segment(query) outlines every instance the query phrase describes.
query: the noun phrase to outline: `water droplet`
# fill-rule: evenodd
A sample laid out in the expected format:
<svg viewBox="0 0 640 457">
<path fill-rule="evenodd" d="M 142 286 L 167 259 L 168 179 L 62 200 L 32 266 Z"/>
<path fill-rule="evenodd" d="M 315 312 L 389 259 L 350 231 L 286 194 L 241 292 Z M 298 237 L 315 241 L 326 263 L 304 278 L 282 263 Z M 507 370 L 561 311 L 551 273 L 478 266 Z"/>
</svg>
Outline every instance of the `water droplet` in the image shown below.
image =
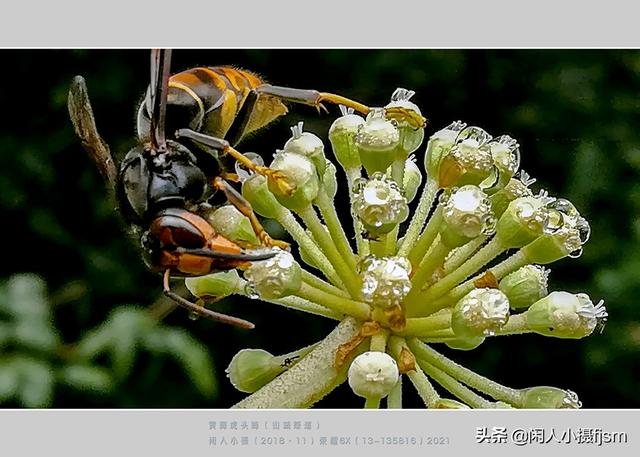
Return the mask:
<svg viewBox="0 0 640 457">
<path fill-rule="evenodd" d="M 579 217 L 575 224 L 575 229 L 578 230 L 581 243 L 584 244 L 590 239 L 591 229 L 589 224 L 585 218 Z"/>
<path fill-rule="evenodd" d="M 246 282 L 244 289 L 246 296 L 252 299 L 259 299 L 260 297 L 256 290 L 254 283 L 250 280 Z"/>
<path fill-rule="evenodd" d="M 198 320 L 200 316 L 197 313 L 193 312 L 189 312 L 188 314 L 188 318 L 193 321 L 194 321 Z"/>
<path fill-rule="evenodd" d="M 489 174 L 478 186 L 483 190 L 489 190 L 495 187 L 499 182 L 499 171 L 497 167 L 493 165 Z"/>
<path fill-rule="evenodd" d="M 578 258 L 582 255 L 583 251 L 583 248 L 580 248 L 568 254 L 568 257 L 574 259 Z"/>
<path fill-rule="evenodd" d="M 235 162 L 235 169 L 236 173 L 239 177 L 241 182 L 246 181 L 252 174 L 244 168 L 239 162 Z M 264 166 L 264 161 L 261 156 L 256 153 L 250 152 L 243 154 L 248 158 L 255 164 L 258 166 Z"/>
<path fill-rule="evenodd" d="M 474 126 L 470 126 L 461 130 L 456 140 L 456 143 L 461 143 L 461 142 L 469 139 L 477 141 L 478 146 L 482 146 L 491 140 L 492 136 L 482 128 Z"/>
<path fill-rule="evenodd" d="M 564 226 L 565 220 L 561 212 L 554 209 L 552 209 L 547 212 L 548 216 L 543 228 L 543 233 L 550 234 L 554 233 L 558 230 Z"/>
</svg>

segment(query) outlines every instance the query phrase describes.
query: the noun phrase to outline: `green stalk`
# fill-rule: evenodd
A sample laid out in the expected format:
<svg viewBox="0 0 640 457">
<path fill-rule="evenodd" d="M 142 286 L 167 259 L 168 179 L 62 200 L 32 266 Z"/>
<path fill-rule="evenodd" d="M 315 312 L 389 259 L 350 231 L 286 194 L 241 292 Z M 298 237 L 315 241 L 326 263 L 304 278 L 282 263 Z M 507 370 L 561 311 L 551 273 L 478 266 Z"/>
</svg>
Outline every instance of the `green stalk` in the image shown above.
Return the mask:
<svg viewBox="0 0 640 457">
<path fill-rule="evenodd" d="M 521 334 L 531 333 L 532 332 L 528 327 L 525 313 L 510 316 L 507 324 L 498 331 L 495 336 L 501 336 Z"/>
<path fill-rule="evenodd" d="M 445 260 L 444 267 L 445 274 L 449 274 L 460 266 L 479 249 L 488 238 L 486 235 L 481 235 L 458 248 L 452 251 L 450 256 Z"/>
<path fill-rule="evenodd" d="M 325 192 L 321 190 L 315 202 L 321 213 L 334 244 L 338 249 L 344 259 L 355 272 L 357 266 L 357 262 L 351 246 L 337 214 L 333 200 L 329 198 Z"/>
<path fill-rule="evenodd" d="M 330 236 L 325 229 L 312 206 L 309 206 L 299 212 L 299 213 L 304 222 L 312 233 L 315 240 L 345 285 L 350 294 L 353 298 L 357 298 L 361 297 L 360 280 L 356 273 L 355 267 L 350 266 L 344 259 L 333 242 Z M 350 254 L 352 261 L 354 257 Z"/>
<path fill-rule="evenodd" d="M 392 231 L 385 235 L 384 240 L 384 256 L 392 256 L 396 254 L 397 246 L 397 240 L 399 232 L 399 223 Z M 403 189 L 405 166 L 405 160 L 403 159 L 393 161 L 391 172 L 391 178 L 397 184 L 398 188 Z"/>
<path fill-rule="evenodd" d="M 474 282 L 485 274 L 483 272 L 466 281 L 453 289 L 441 298 L 427 304 L 423 310 L 424 314 L 428 315 L 444 308 L 452 306 L 469 292 L 475 288 Z M 511 256 L 495 266 L 487 269 L 499 280 L 508 274 L 530 263 L 526 256 L 520 249 Z"/>
<path fill-rule="evenodd" d="M 321 305 L 299 297 L 293 296 L 289 296 L 278 299 L 268 299 L 260 298 L 260 300 L 295 310 L 336 320 L 340 320 L 344 318 L 344 313 L 338 312 Z M 237 293 L 246 297 L 248 296 L 244 291 L 244 286 Z M 245 280 L 243 284 L 247 284 Z"/>
<path fill-rule="evenodd" d="M 442 216 L 442 207 L 438 206 L 427 223 L 424 230 L 413 247 L 411 249 L 408 255 L 409 260 L 415 265 L 420 264 L 428 252 L 431 246 L 439 233 L 443 217 Z"/>
<path fill-rule="evenodd" d="M 427 317 L 411 318 L 406 319 L 406 324 L 404 330 L 401 332 L 397 332 L 398 335 L 409 337 L 410 336 L 420 336 L 432 334 L 434 331 L 438 331 L 450 329 L 451 325 L 451 312 L 445 312 L 432 315 Z"/>
<path fill-rule="evenodd" d="M 466 404 L 473 408 L 481 408 L 486 409 L 491 408 L 491 403 L 466 387 L 443 371 L 419 358 L 417 360 L 418 364 L 425 372 L 428 375 L 449 392 Z"/>
<path fill-rule="evenodd" d="M 422 294 L 421 299 L 425 302 L 430 302 L 442 296 L 458 284 L 463 281 L 507 249 L 500 244 L 498 238 L 493 238 L 492 240 L 458 268 L 446 276 L 429 288 Z"/>
<path fill-rule="evenodd" d="M 370 351 L 381 352 L 385 352 L 386 348 L 387 341 L 388 335 L 387 331 L 382 330 L 376 334 L 371 336 L 370 347 Z"/>
<path fill-rule="evenodd" d="M 276 219 L 293 238 L 302 249 L 303 247 L 312 259 L 316 267 L 336 286 L 343 286 L 343 282 L 338 275 L 327 258 L 322 252 L 314 240 L 310 237 L 302 226 L 298 222 L 289 210 L 282 208 Z"/>
<path fill-rule="evenodd" d="M 362 234 L 364 229 L 362 224 L 358 218 L 352 213 L 352 217 L 357 246 L 358 253 L 362 258 L 370 254 L 369 246 L 369 242 L 363 238 Z M 355 168 L 353 169 L 345 170 L 347 177 L 350 201 L 350 208 L 353 208 L 353 204 L 354 194 L 352 190 L 356 180 L 361 177 L 361 168 Z"/>
<path fill-rule="evenodd" d="M 407 316 L 413 316 L 417 314 L 422 302 L 420 295 L 423 287 L 429 281 L 436 269 L 442 265 L 450 250 L 442 241 L 438 241 L 434 246 L 429 255 L 424 258 L 411 280 L 412 286 L 404 301 L 404 305 Z"/>
<path fill-rule="evenodd" d="M 370 398 L 366 398 L 364 408 L 367 409 L 379 409 L 381 399 L 378 397 L 372 397 Z"/>
<path fill-rule="evenodd" d="M 352 316 L 360 320 L 367 320 L 370 318 L 371 310 L 370 306 L 365 303 L 342 297 L 337 296 L 315 288 L 303 282 L 296 295 L 311 302 L 323 305 L 325 307 L 340 313 Z"/>
<path fill-rule="evenodd" d="M 497 400 L 501 400 L 513 405 L 521 404 L 521 393 L 517 390 L 504 386 L 474 372 L 445 357 L 417 339 L 413 338 L 408 341 L 409 346 L 417 358 L 441 370 L 453 379 L 454 378 L 481 392 L 486 394 Z"/>
<path fill-rule="evenodd" d="M 338 288 L 327 282 L 318 277 L 304 269 L 302 269 L 302 280 L 311 286 L 324 291 L 331 294 L 336 295 L 341 297 L 350 298 L 349 294 L 343 290 Z"/>
<path fill-rule="evenodd" d="M 415 369 L 406 373 L 412 383 L 423 401 L 428 408 L 432 407 L 441 398 L 418 365 Z M 390 352 L 397 360 L 403 348 L 410 349 L 406 346 L 406 342 L 403 338 L 395 337 L 391 337 L 389 340 L 389 346 Z"/>
<path fill-rule="evenodd" d="M 414 245 L 423 227 L 429 212 L 433 204 L 438 189 L 438 185 L 436 180 L 428 176 L 417 206 L 414 216 L 412 219 L 398 251 L 398 256 L 406 257 Z"/>
<path fill-rule="evenodd" d="M 397 382 L 390 392 L 387 398 L 387 409 L 402 409 L 402 381 L 403 375 L 400 375 Z"/>
</svg>

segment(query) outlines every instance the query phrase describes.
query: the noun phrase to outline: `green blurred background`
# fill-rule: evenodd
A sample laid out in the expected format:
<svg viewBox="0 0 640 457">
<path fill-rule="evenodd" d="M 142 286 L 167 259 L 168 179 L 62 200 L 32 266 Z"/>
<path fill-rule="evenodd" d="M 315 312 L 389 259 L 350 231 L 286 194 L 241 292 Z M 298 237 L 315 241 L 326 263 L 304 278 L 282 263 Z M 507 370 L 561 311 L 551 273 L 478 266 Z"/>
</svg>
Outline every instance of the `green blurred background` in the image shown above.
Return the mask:
<svg viewBox="0 0 640 457">
<path fill-rule="evenodd" d="M 223 370 L 237 350 L 253 346 L 281 354 L 317 341 L 330 331 L 334 323 L 261 303 L 232 297 L 217 306 L 257 323 L 255 331 L 244 331 L 206 321 L 193 321 L 179 309 L 156 324 L 144 310 L 160 299 L 160 278 L 148 273 L 106 194 L 101 178 L 73 135 L 66 108 L 66 93 L 71 77 L 80 73 L 86 77 L 100 131 L 119 159 L 133 143 L 135 108 L 148 82 L 148 50 L 3 50 L 0 101 L 3 112 L 0 130 L 0 204 L 3 247 L 0 268 L 0 405 L 7 407 L 228 407 L 245 396 L 231 388 Z M 475 370 L 509 386 L 553 385 L 577 391 L 587 408 L 640 408 L 640 179 L 640 51 L 540 50 L 503 51 L 419 50 L 175 50 L 173 70 L 199 65 L 230 64 L 253 70 L 275 84 L 337 92 L 373 105 L 383 105 L 397 86 L 416 90 L 414 100 L 430 120 L 427 135 L 458 119 L 481 126 L 494 135 L 508 134 L 520 140 L 524 169 L 539 180 L 534 186 L 571 199 L 592 225 L 592 236 L 581 259 L 554 263 L 550 283 L 553 290 L 583 291 L 605 300 L 611 317 L 603 334 L 574 342 L 531 335 L 493 339 L 471 352 L 444 351 Z M 307 129 L 324 137 L 333 118 L 304 106 L 244 143 L 242 151 L 255 151 L 267 158 L 290 137 L 289 126 L 302 119 Z M 362 403 L 344 385 L 318 405 L 322 407 L 361 407 Z M 405 389 L 406 406 L 419 407 L 421 403 L 409 383 Z"/>
</svg>

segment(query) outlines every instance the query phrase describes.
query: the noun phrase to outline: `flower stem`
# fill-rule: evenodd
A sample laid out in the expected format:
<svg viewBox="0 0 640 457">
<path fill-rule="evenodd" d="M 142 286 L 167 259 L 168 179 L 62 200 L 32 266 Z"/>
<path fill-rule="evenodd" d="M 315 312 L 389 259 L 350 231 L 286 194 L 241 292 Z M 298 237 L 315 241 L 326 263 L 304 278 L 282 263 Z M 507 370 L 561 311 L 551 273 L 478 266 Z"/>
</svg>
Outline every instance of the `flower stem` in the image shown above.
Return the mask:
<svg viewBox="0 0 640 457">
<path fill-rule="evenodd" d="M 366 398 L 364 408 L 367 409 L 379 409 L 381 398 L 379 397 L 372 397 L 370 398 Z"/>
<path fill-rule="evenodd" d="M 455 270 L 446 276 L 429 288 L 422 294 L 421 299 L 425 302 L 432 301 L 440 297 L 499 255 L 506 250 L 500 243 L 498 238 L 493 238 L 489 243 L 482 248 L 474 255 Z"/>
<path fill-rule="evenodd" d="M 420 297 L 422 288 L 429 280 L 437 268 L 442 265 L 446 257 L 450 250 L 442 241 L 438 241 L 434 246 L 429 256 L 425 257 L 418 267 L 412 278 L 412 288 L 405 298 L 404 303 L 405 309 L 408 316 L 416 315 L 422 302 Z"/>
<path fill-rule="evenodd" d="M 338 288 L 327 282 L 318 277 L 304 269 L 302 269 L 302 280 L 311 286 L 324 291 L 331 294 L 336 295 L 341 297 L 350 298 L 349 294 L 343 290 Z"/>
<path fill-rule="evenodd" d="M 334 244 L 347 262 L 355 271 L 357 262 L 351 246 L 348 240 L 337 213 L 333 200 L 322 190 L 318 196 L 315 202 L 321 213 Z"/>
<path fill-rule="evenodd" d="M 427 223 L 424 230 L 408 254 L 409 260 L 415 265 L 420 264 L 439 233 L 442 221 L 442 207 L 438 206 L 435 210 L 432 216 Z"/>
<path fill-rule="evenodd" d="M 460 247 L 452 251 L 450 256 L 446 260 L 444 264 L 444 270 L 445 274 L 449 274 L 461 265 L 471 256 L 475 253 L 488 238 L 485 234 L 472 240 Z"/>
<path fill-rule="evenodd" d="M 348 342 L 358 334 L 360 327 L 354 319 L 346 318 L 312 351 L 297 364 L 251 395 L 233 406 L 233 408 L 248 408 L 252 409 L 263 408 L 273 409 L 278 408 L 306 408 L 313 405 L 346 380 L 349 363 L 344 364 L 339 370 L 334 367 L 335 353 L 341 345 Z M 361 351 L 353 351 L 350 357 L 355 357 Z"/>
<path fill-rule="evenodd" d="M 423 227 L 429 212 L 433 204 L 438 188 L 437 181 L 432 177 L 428 177 L 419 200 L 419 203 L 415 211 L 414 217 L 411 221 L 400 247 L 397 254 L 400 256 L 406 257 L 414 245 Z"/>
<path fill-rule="evenodd" d="M 448 375 L 462 382 L 475 389 L 488 395 L 497 400 L 504 401 L 513 405 L 521 403 L 521 393 L 517 390 L 504 386 L 474 372 L 445 357 L 417 339 L 414 338 L 407 341 L 409 346 L 418 359 L 428 363 L 443 371 Z"/>
<path fill-rule="evenodd" d="M 387 409 L 402 409 L 402 378 L 404 376 L 400 375 L 397 382 L 392 389 L 389 394 L 387 398 Z"/>
<path fill-rule="evenodd" d="M 334 295 L 313 287 L 303 282 L 296 295 L 309 301 L 315 303 L 322 305 L 327 308 L 348 315 L 352 316 L 360 320 L 366 320 L 370 318 L 371 310 L 370 305 L 347 298 Z"/>
<path fill-rule="evenodd" d="M 299 213 L 304 222 L 312 233 L 314 238 L 341 279 L 352 297 L 357 298 L 361 297 L 360 284 L 360 280 L 356 273 L 355 266 L 350 265 L 342 256 L 333 242 L 330 236 L 325 229 L 312 206 L 309 206 L 299 212 Z M 350 252 L 348 256 L 353 262 L 353 257 Z"/>
<path fill-rule="evenodd" d="M 414 370 L 412 370 L 406 373 L 412 383 L 416 389 L 419 395 L 427 407 L 433 407 L 440 397 L 419 366 L 416 365 Z M 410 351 L 406 345 L 406 341 L 402 338 L 396 337 L 391 337 L 389 340 L 389 348 L 392 355 L 397 359 L 398 359 L 403 348 Z"/>
<path fill-rule="evenodd" d="M 360 220 L 352 213 L 352 217 L 357 246 L 358 254 L 362 257 L 369 255 L 369 242 L 363 238 L 362 234 L 364 229 Z M 350 200 L 350 208 L 353 208 L 353 203 L 354 197 L 353 188 L 355 184 L 355 181 L 361 177 L 361 168 L 354 168 L 352 169 L 345 170 L 347 177 Z"/>
<path fill-rule="evenodd" d="M 387 342 L 388 334 L 386 331 L 382 330 L 379 332 L 371 336 L 370 347 L 371 351 L 381 352 L 385 352 Z"/>
<path fill-rule="evenodd" d="M 508 321 L 501 329 L 497 331 L 495 336 L 500 336 L 522 334 L 530 333 L 532 332 L 528 327 L 525 313 L 521 313 L 523 314 L 511 315 Z"/>
<path fill-rule="evenodd" d="M 282 208 L 277 217 L 277 220 L 293 238 L 302 249 L 303 247 L 312 259 L 316 267 L 336 286 L 342 286 L 343 283 L 327 258 L 319 248 L 314 240 L 310 237 L 302 226 L 298 222 L 289 210 Z"/>
<path fill-rule="evenodd" d="M 432 315 L 427 317 L 411 318 L 406 319 L 405 329 L 397 334 L 404 336 L 421 336 L 434 333 L 433 331 L 445 330 L 451 328 L 451 312 L 445 312 Z"/>
<path fill-rule="evenodd" d="M 418 365 L 431 377 L 439 384 L 448 391 L 462 401 L 473 408 L 482 408 L 486 409 L 491 408 L 490 402 L 475 393 L 446 373 L 435 366 L 419 358 L 417 358 Z"/>
<path fill-rule="evenodd" d="M 484 273 L 480 273 L 472 278 L 457 286 L 445 295 L 438 299 L 427 304 L 422 312 L 427 315 L 447 307 L 455 305 L 455 303 L 475 288 L 474 281 L 482 277 Z M 498 280 L 521 267 L 530 263 L 525 254 L 520 250 L 511 256 L 495 266 L 488 269 L 495 277 Z"/>
<path fill-rule="evenodd" d="M 283 306 L 287 308 L 325 317 L 336 320 L 340 320 L 344 317 L 343 313 L 333 310 L 321 305 L 299 297 L 291 296 L 280 298 L 281 299 L 269 299 L 261 298 L 262 301 Z M 243 292 L 246 281 L 243 281 L 243 286 L 237 293 L 244 296 L 249 296 Z"/>
<path fill-rule="evenodd" d="M 400 159 L 393 162 L 391 170 L 391 178 L 395 182 L 399 189 L 403 190 L 405 167 L 405 159 Z M 384 256 L 391 256 L 395 255 L 397 248 L 397 240 L 399 232 L 399 223 L 393 230 L 385 235 L 384 242 L 385 247 L 384 252 Z"/>
</svg>

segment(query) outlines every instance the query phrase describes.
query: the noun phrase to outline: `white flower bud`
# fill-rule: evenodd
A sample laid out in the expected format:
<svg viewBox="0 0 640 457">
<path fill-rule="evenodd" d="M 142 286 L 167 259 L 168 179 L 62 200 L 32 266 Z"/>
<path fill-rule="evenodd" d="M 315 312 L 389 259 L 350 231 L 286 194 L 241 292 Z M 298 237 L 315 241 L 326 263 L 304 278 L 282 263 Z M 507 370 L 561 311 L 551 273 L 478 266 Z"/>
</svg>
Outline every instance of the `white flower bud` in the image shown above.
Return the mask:
<svg viewBox="0 0 640 457">
<path fill-rule="evenodd" d="M 406 156 L 417 150 L 424 139 L 424 127 L 416 128 L 404 119 L 397 122 L 400 133 L 400 147 Z M 421 116 L 421 111 L 416 104 L 410 101 L 415 92 L 407 89 L 397 88 L 392 95 L 391 102 L 384 108 L 400 108 L 413 111 Z"/>
<path fill-rule="evenodd" d="M 245 275 L 248 281 L 249 295 L 254 295 L 254 291 L 261 297 L 267 299 L 274 299 L 281 298 L 296 293 L 301 286 L 302 280 L 302 275 L 301 268 L 290 253 L 285 251 L 280 250 L 277 255 L 269 259 L 252 263 Z"/>
<path fill-rule="evenodd" d="M 595 306 L 587 294 L 575 294 L 559 291 L 555 291 L 532 305 L 525 313 L 527 325 L 531 330 L 542 335 L 563 338 L 582 338 L 591 334 L 599 326 L 603 325 L 608 316 L 602 300 Z"/>
<path fill-rule="evenodd" d="M 395 182 L 386 178 L 383 173 L 375 172 L 369 180 L 362 178 L 354 184 L 353 212 L 363 224 L 370 236 L 375 237 L 389 232 L 408 217 L 408 208 L 407 201 Z"/>
<path fill-rule="evenodd" d="M 369 399 L 378 399 L 386 397 L 397 382 L 399 377 L 399 371 L 396 361 L 386 353 L 373 351 L 368 351 L 356 357 L 351 364 L 348 371 L 348 382 L 354 393 L 359 396 Z"/>
<path fill-rule="evenodd" d="M 410 262 L 406 258 L 400 257 L 389 257 L 379 258 L 370 256 L 363 259 L 359 265 L 359 270 L 362 277 L 362 292 L 364 300 L 374 306 L 386 309 L 399 305 L 410 290 L 411 284 L 409 277 L 411 270 Z"/>
<path fill-rule="evenodd" d="M 509 318 L 509 303 L 506 295 L 499 290 L 486 288 L 480 288 L 471 291 L 454 306 L 452 314 L 452 329 L 455 335 L 464 338 L 482 336 L 489 336 L 493 335 L 505 325 Z"/>
<path fill-rule="evenodd" d="M 539 386 L 521 390 L 523 397 L 521 408 L 530 409 L 578 409 L 583 406 L 577 395 L 571 391 L 549 386 Z"/>
<path fill-rule="evenodd" d="M 376 172 L 384 172 L 398 157 L 398 153 L 400 142 L 400 135 L 399 130 L 394 123 L 384 118 L 384 109 L 373 109 L 368 115 L 365 123 L 361 126 L 355 139 L 355 143 L 358 149 L 362 163 L 367 171 L 370 176 Z"/>
<path fill-rule="evenodd" d="M 292 136 L 284 145 L 283 150 L 287 152 L 300 154 L 310 159 L 314 164 L 321 180 L 324 176 L 327 161 L 324 152 L 324 145 L 321 139 L 316 135 L 310 132 L 303 132 L 303 122 L 299 122 L 296 126 L 291 126 Z"/>
<path fill-rule="evenodd" d="M 528 307 L 548 294 L 548 280 L 549 270 L 540 266 L 532 265 L 526 265 L 503 278 L 499 284 L 500 290 L 503 291 L 508 298 L 512 309 L 520 309 Z"/>
<path fill-rule="evenodd" d="M 296 187 L 294 193 L 290 195 L 281 192 L 277 185 L 273 184 L 271 180 L 268 181 L 269 189 L 280 203 L 287 208 L 295 210 L 304 208 L 313 203 L 318 194 L 320 186 L 320 181 L 318 173 L 312 160 L 300 154 L 281 151 L 275 156 L 271 166 L 272 169 L 280 171 L 292 180 Z"/>
<path fill-rule="evenodd" d="M 442 197 L 443 212 L 443 225 L 440 233 L 442 241 L 451 248 L 463 245 L 471 239 L 483 234 L 488 235 L 493 233 L 496 221 L 487 195 L 474 185 L 466 185 L 453 191 L 448 195 Z"/>
</svg>

